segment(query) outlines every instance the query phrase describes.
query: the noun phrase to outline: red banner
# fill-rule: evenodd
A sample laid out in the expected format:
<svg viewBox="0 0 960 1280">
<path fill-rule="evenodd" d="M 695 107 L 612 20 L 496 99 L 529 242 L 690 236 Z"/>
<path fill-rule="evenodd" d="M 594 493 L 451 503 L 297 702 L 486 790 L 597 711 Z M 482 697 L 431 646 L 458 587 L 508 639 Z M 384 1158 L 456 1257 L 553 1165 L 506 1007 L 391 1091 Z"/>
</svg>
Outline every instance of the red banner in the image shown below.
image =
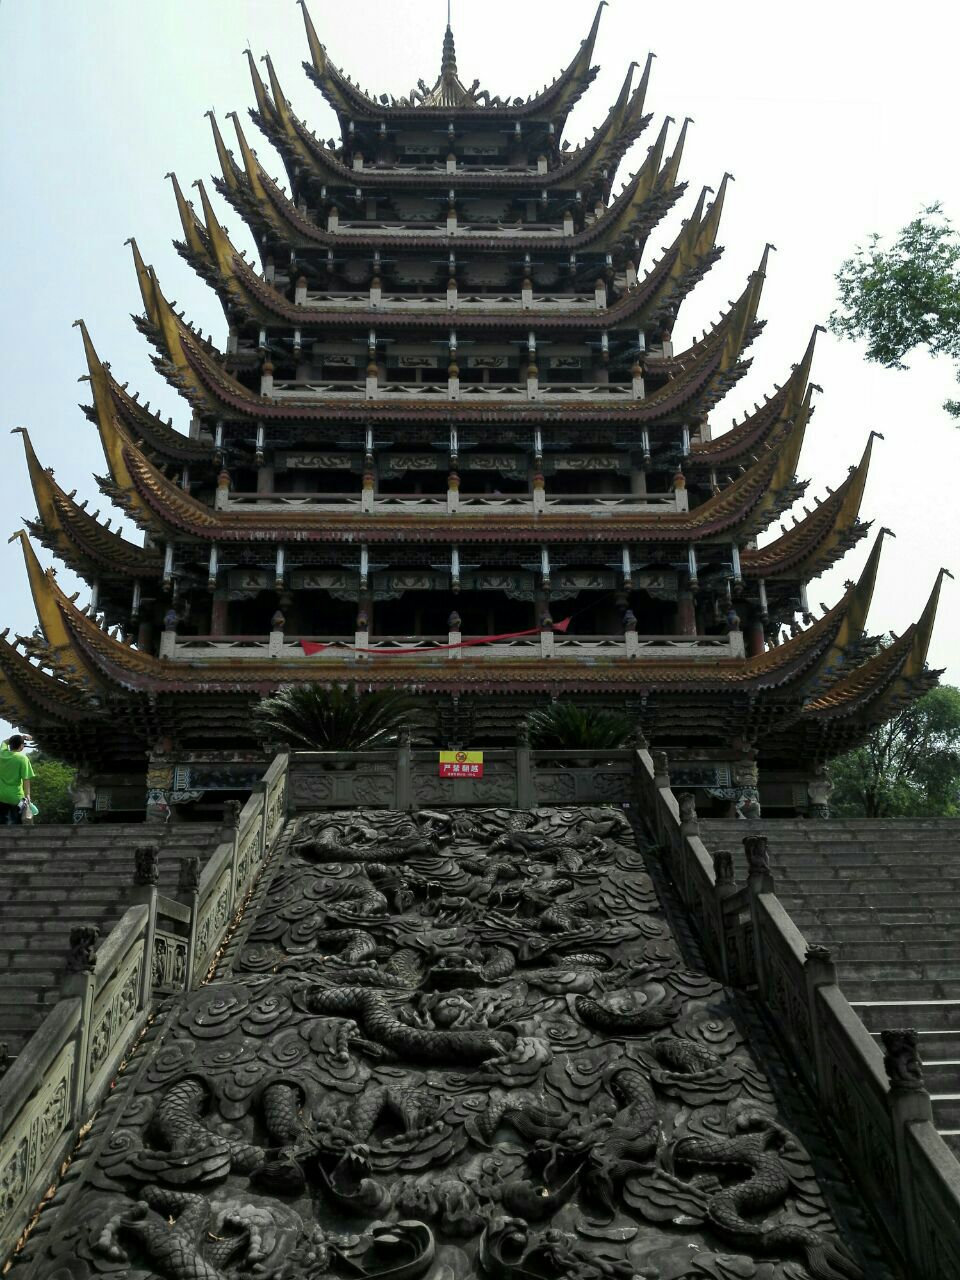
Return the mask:
<svg viewBox="0 0 960 1280">
<path fill-rule="evenodd" d="M 545 628 L 538 628 L 493 636 L 469 638 L 457 644 L 434 645 L 429 648 L 420 647 L 383 649 L 369 647 L 343 646 L 353 652 L 378 656 L 405 656 L 475 647 L 538 635 L 545 632 L 566 633 L 572 619 L 568 618 Z M 301 640 L 300 644 L 306 656 L 312 656 L 337 646 Z"/>
</svg>

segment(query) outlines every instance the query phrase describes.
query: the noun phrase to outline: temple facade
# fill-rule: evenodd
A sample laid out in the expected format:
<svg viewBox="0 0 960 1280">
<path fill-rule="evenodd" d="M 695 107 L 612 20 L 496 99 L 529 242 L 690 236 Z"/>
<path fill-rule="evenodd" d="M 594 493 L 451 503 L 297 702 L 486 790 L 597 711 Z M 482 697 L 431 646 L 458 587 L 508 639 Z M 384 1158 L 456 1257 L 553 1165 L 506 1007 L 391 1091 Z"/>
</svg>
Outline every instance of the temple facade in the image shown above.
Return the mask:
<svg viewBox="0 0 960 1280">
<path fill-rule="evenodd" d="M 221 299 L 227 325 L 218 346 L 176 309 L 135 241 L 130 244 L 144 304 L 138 324 L 186 406 L 181 428 L 153 413 L 114 371 L 78 321 L 89 377 L 89 415 L 107 458 L 101 490 L 144 532 L 140 546 L 122 537 L 65 490 L 22 435 L 38 516 L 20 536 L 40 626 L 33 636 L 0 640 L 0 710 L 48 749 L 81 765 L 78 817 L 147 810 L 156 817 L 241 790 L 262 772 L 263 750 L 251 733 L 251 705 L 286 682 L 402 687 L 419 694 L 438 747 L 512 743 L 527 712 L 557 698 L 628 710 L 653 746 L 670 751 L 674 779 L 722 805 L 792 812 L 818 806 L 821 766 L 934 682 L 926 662 L 940 579 L 920 620 L 879 651 L 865 632 L 884 531 L 878 532 L 862 575 L 821 618 L 812 616 L 806 588 L 870 531 L 859 514 L 874 438 L 824 500 L 769 536 L 806 490 L 796 471 L 813 410 L 810 376 L 817 333 L 754 412 L 721 433 L 713 427 L 715 406 L 749 368 L 748 347 L 758 337 L 769 245 L 727 311 L 690 347 L 673 342 L 682 302 L 716 261 L 728 176 L 698 192 L 680 177 L 686 128 L 647 110 L 653 57 L 628 69 L 620 95 L 593 136 L 575 149 L 563 140 L 568 115 L 592 82 L 601 9 L 569 65 L 542 93 L 505 100 L 460 79 L 452 29 L 445 31 L 440 77 L 403 98 L 369 95 L 333 64 L 304 6 L 309 75 L 339 120 L 340 140 L 321 141 L 292 111 L 270 58 L 250 60 L 255 126 L 282 160 L 287 186 L 270 177 L 235 112 L 230 142 L 211 112 L 217 193 L 170 180 L 182 230 L 177 250 Z M 35 541 L 90 583 L 88 603 L 68 598 L 32 549 Z M 233 247 L 217 209 L 223 199 L 242 217 L 257 243 L 257 263 Z M 673 208 L 685 213 L 678 235 L 658 257 L 647 249 L 651 233 Z M 621 166 L 638 139 L 649 143 L 640 167 L 621 180 Z"/>
</svg>

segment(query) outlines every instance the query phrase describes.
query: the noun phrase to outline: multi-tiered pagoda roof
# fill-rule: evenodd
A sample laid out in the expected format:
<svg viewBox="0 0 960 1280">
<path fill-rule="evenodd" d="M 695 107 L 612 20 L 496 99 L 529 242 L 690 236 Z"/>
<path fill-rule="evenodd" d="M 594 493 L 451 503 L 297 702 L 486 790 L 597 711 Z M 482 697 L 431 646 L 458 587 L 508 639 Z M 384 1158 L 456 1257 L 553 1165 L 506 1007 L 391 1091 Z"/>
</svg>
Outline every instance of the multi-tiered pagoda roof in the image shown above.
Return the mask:
<svg viewBox="0 0 960 1280">
<path fill-rule="evenodd" d="M 559 695 L 631 707 L 657 746 L 722 759 L 734 741 L 774 768 L 816 765 L 854 742 L 935 681 L 925 663 L 940 581 L 920 622 L 880 651 L 864 634 L 883 534 L 858 581 L 815 622 L 806 587 L 869 532 L 860 512 L 874 438 L 825 500 L 771 539 L 769 530 L 806 493 L 797 468 L 814 407 L 810 377 L 817 331 L 784 381 L 741 421 L 715 434 L 713 410 L 749 367 L 748 348 L 757 337 L 771 246 L 757 248 L 758 266 L 703 338 L 677 350 L 673 335 L 682 302 L 720 257 L 719 228 L 731 178 L 691 194 L 680 174 L 688 124 L 658 117 L 651 101 L 652 55 L 629 67 L 620 94 L 594 135 L 574 149 L 562 141 L 568 115 L 592 82 L 602 6 L 569 66 L 539 94 L 505 101 L 461 80 L 452 30 L 445 31 L 440 78 L 400 98 L 368 95 L 332 63 L 304 5 L 309 75 L 338 117 L 340 140 L 321 141 L 291 109 L 272 61 L 248 55 L 255 105 L 250 118 L 282 163 L 288 187 L 271 177 L 234 112 L 232 144 L 210 112 L 218 171 L 213 190 L 169 176 L 181 228 L 178 252 L 221 299 L 228 333 L 219 347 L 177 311 L 135 240 L 130 243 L 144 308 L 136 323 L 155 350 L 155 366 L 185 399 L 185 431 L 164 420 L 119 381 L 79 321 L 92 399 L 88 408 L 107 459 L 100 489 L 144 534 L 139 546 L 67 493 L 22 435 L 38 513 L 28 533 L 92 586 L 88 605 L 67 598 L 21 535 L 41 629 L 34 636 L 0 641 L 0 706 L 52 750 L 113 770 L 145 768 L 158 749 L 184 757 L 213 743 L 251 748 L 250 701 L 286 683 L 359 681 L 364 687 L 405 686 L 421 692 L 443 741 L 505 741 L 530 707 Z M 236 249 L 217 210 L 225 201 L 242 217 L 257 243 L 258 262 Z M 684 213 L 679 231 L 658 257 L 648 251 L 649 236 L 675 207 Z M 622 162 L 646 135 L 647 154 L 617 190 Z"/>
</svg>

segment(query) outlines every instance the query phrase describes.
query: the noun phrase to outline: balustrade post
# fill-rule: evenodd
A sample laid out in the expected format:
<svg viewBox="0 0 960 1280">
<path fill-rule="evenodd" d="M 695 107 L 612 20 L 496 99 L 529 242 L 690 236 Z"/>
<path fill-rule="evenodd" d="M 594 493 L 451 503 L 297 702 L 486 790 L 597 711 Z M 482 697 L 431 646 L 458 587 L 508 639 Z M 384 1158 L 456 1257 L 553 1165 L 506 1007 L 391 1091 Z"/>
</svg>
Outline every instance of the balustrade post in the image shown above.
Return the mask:
<svg viewBox="0 0 960 1280">
<path fill-rule="evenodd" d="M 760 938 L 759 919 L 757 900 L 762 893 L 775 893 L 775 883 L 770 867 L 768 840 L 766 836 L 755 835 L 744 837 L 743 842 L 748 871 L 748 886 L 750 893 L 750 908 L 755 971 L 759 990 L 765 999 L 767 995 L 767 978 L 766 965 Z"/>
<path fill-rule="evenodd" d="M 224 803 L 223 841 L 232 845 L 232 852 L 231 881 L 233 898 L 235 902 L 239 887 L 238 880 L 239 858 L 239 822 L 242 806 L 238 800 L 229 800 Z"/>
<path fill-rule="evenodd" d="M 401 811 L 411 811 L 414 807 L 412 768 L 412 737 L 410 729 L 406 728 L 402 732 L 396 755 L 395 772 L 396 798 L 397 809 Z"/>
<path fill-rule="evenodd" d="M 284 641 L 285 616 L 279 609 L 271 618 L 271 628 L 268 639 L 268 657 L 274 658 L 282 656 Z"/>
<path fill-rule="evenodd" d="M 682 837 L 700 836 L 700 830 L 695 797 L 690 791 L 677 794 L 680 817 L 680 828 Z"/>
<path fill-rule="evenodd" d="M 198 905 L 200 874 L 200 860 L 196 857 L 185 857 L 179 859 L 178 881 L 176 899 L 188 907 L 190 912 L 184 983 L 184 990 L 189 991 L 195 988 L 194 973 L 198 924 Z"/>
<path fill-rule="evenodd" d="M 535 515 L 542 514 L 545 510 L 546 506 L 545 483 L 545 477 L 541 470 L 537 470 L 533 476 L 532 483 L 532 508 Z"/>
<path fill-rule="evenodd" d="M 369 619 L 367 614 L 362 608 L 358 614 L 355 626 L 354 646 L 355 650 L 355 661 L 365 661 L 369 655 L 361 651 L 370 648 Z"/>
<path fill-rule="evenodd" d="M 148 910 L 144 939 L 144 957 L 142 970 L 139 1008 L 142 1012 L 148 1008 L 152 995 L 154 976 L 154 959 L 158 887 L 159 881 L 159 846 L 152 844 L 136 847 L 133 883 L 129 899 L 130 905 L 145 905 Z"/>
<path fill-rule="evenodd" d="M 916 1200 L 918 1188 L 912 1173 L 908 1148 L 910 1130 L 915 1124 L 933 1124 L 931 1097 L 924 1085 L 919 1049 L 919 1034 L 913 1029 L 892 1029 L 881 1031 L 880 1035 L 884 1051 L 884 1066 L 889 1080 L 888 1106 L 895 1152 L 899 1203 L 902 1207 L 905 1253 L 915 1266 L 926 1262 L 930 1245 L 925 1236 L 922 1218 L 918 1215 Z M 930 1280 L 942 1274 L 938 1266 L 926 1272 Z"/>
<path fill-rule="evenodd" d="M 669 789 L 671 785 L 669 770 L 669 760 L 666 752 L 658 750 L 652 753 L 652 757 L 654 773 L 654 785 L 656 789 L 661 790 Z"/>
<path fill-rule="evenodd" d="M 61 996 L 65 998 L 78 998 L 81 1003 L 81 1012 L 76 1034 L 76 1065 L 73 1096 L 70 1101 L 70 1113 L 75 1124 L 84 1115 L 88 1076 L 97 948 L 100 940 L 100 929 L 94 926 L 78 926 L 69 932 L 69 946 L 61 988 Z"/>
<path fill-rule="evenodd" d="M 525 723 L 518 730 L 516 753 L 517 803 L 518 809 L 533 809 L 536 804 L 536 791 L 533 773 L 533 762 L 529 739 L 529 732 Z"/>
<path fill-rule="evenodd" d="M 807 948 L 804 964 L 806 994 L 813 1047 L 817 1089 L 820 1099 L 828 1105 L 832 1104 L 832 1088 L 828 1057 L 824 1043 L 820 1017 L 820 988 L 837 985 L 836 967 L 829 949 L 821 945 L 811 945 Z"/>
<path fill-rule="evenodd" d="M 176 630 L 179 620 L 177 613 L 171 609 L 165 615 L 158 656 L 162 659 L 172 659 L 176 656 L 177 636 Z"/>
<path fill-rule="evenodd" d="M 712 854 L 717 912 L 721 968 L 724 983 L 728 985 L 746 985 L 752 976 L 749 970 L 748 958 L 738 921 L 728 932 L 728 919 L 725 907 L 726 901 L 737 893 L 732 853 L 728 850 L 719 849 Z"/>
<path fill-rule="evenodd" d="M 451 660 L 461 658 L 462 654 L 461 646 L 462 636 L 462 621 L 458 613 L 454 611 L 448 616 L 448 644 L 447 657 Z"/>
</svg>

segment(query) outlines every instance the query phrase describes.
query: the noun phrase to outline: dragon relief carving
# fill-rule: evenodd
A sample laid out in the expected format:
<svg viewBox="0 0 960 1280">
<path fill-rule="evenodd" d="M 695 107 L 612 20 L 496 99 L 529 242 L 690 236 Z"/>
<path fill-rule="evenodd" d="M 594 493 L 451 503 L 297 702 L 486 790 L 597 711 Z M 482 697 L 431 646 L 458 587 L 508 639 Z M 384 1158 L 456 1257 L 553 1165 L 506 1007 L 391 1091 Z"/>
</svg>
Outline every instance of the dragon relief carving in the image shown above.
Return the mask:
<svg viewBox="0 0 960 1280">
<path fill-rule="evenodd" d="M 82 1185 L 47 1237 L 36 1274 L 74 1280 L 109 1274 L 136 1280 L 337 1280 L 487 1277 L 491 1280 L 683 1280 L 855 1280 L 865 1274 L 841 1243 L 802 1146 L 780 1121 L 773 1095 L 736 1027 L 729 992 L 683 964 L 623 813 L 606 807 L 513 812 L 499 809 L 401 814 L 357 811 L 300 817 L 228 973 L 174 1003 Z"/>
</svg>

